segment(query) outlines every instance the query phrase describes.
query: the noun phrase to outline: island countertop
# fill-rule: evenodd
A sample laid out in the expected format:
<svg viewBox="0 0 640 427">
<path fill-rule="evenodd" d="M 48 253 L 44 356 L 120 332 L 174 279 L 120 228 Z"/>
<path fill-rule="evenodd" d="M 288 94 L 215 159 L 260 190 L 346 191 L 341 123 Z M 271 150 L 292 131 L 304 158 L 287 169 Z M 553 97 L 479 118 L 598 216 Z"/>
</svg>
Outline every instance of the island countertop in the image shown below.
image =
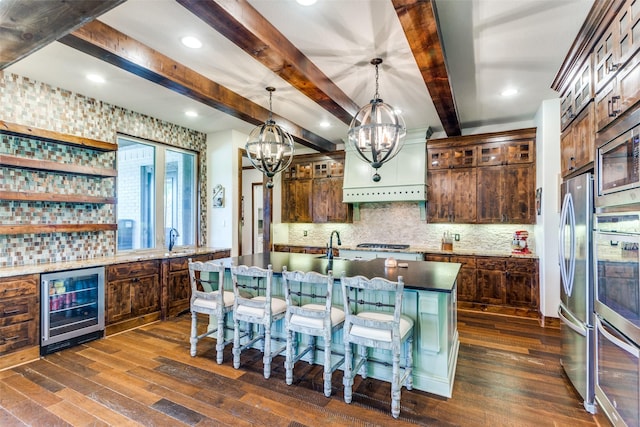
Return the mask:
<svg viewBox="0 0 640 427">
<path fill-rule="evenodd" d="M 384 266 L 385 260 L 381 258 L 369 260 L 353 260 L 335 259 L 331 261 L 316 254 L 306 254 L 282 252 L 268 252 L 237 257 L 221 258 L 215 262 L 223 262 L 226 267 L 230 267 L 232 263 L 238 265 L 256 266 L 266 269 L 270 263 L 275 274 L 280 274 L 285 266 L 288 271 L 299 270 L 305 272 L 314 271 L 325 275 L 331 269 L 337 281 L 343 273 L 347 276 L 361 275 L 368 278 L 382 277 L 392 281 L 397 281 L 398 276 L 402 276 L 406 289 L 412 289 L 451 293 L 454 288 L 456 280 L 461 264 L 457 263 L 422 261 L 403 261 L 409 266 L 388 268 Z"/>
</svg>

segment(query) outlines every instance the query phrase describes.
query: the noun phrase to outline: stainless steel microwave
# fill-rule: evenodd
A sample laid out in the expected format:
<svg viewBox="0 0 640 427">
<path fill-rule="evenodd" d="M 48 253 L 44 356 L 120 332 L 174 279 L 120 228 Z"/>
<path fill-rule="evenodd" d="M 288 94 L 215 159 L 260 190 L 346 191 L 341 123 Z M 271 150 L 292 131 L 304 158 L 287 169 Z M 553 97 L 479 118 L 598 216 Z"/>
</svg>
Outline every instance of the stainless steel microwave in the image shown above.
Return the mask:
<svg viewBox="0 0 640 427">
<path fill-rule="evenodd" d="M 635 203 L 640 203 L 640 124 L 624 132 L 598 148 L 597 153 L 597 183 L 596 206 L 600 207 L 625 205 Z"/>
</svg>

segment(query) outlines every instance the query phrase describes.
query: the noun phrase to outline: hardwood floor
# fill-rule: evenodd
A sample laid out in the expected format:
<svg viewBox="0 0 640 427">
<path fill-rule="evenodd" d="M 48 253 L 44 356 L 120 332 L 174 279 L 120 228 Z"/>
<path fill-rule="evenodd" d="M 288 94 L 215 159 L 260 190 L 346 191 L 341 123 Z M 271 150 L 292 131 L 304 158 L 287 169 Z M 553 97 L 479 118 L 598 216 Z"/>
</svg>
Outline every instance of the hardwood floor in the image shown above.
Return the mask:
<svg viewBox="0 0 640 427">
<path fill-rule="evenodd" d="M 284 379 L 283 357 L 276 357 L 270 380 L 263 379 L 261 355 L 258 351 L 243 352 L 241 369 L 233 370 L 229 345 L 222 366 L 215 363 L 215 341 L 207 338 L 199 343 L 197 358 L 189 357 L 189 315 L 149 325 L 59 352 L 37 361 L 0 372 L 0 426 L 104 426 L 143 426 L 216 425 L 314 426 L 329 425 L 360 426 L 422 425 L 429 426 L 586 426 L 609 425 L 603 415 L 593 416 L 585 412 L 559 365 L 560 330 L 540 328 L 535 320 L 474 313 L 459 312 L 460 351 L 452 399 L 448 399 L 422 392 L 403 389 L 400 419 L 394 420 L 390 414 L 390 385 L 373 379 L 355 379 L 353 404 L 343 403 L 342 372 L 333 374 L 333 395 L 326 399 L 322 393 L 322 368 L 301 362 L 296 366 L 294 385 L 286 386 Z"/>
</svg>

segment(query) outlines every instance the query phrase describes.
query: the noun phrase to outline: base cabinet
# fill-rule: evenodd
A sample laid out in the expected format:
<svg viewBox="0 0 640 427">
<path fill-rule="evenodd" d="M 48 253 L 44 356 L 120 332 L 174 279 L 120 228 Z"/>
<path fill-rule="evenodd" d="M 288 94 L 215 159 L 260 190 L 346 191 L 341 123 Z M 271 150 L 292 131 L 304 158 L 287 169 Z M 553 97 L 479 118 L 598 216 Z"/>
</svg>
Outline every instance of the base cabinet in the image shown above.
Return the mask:
<svg viewBox="0 0 640 427">
<path fill-rule="evenodd" d="M 457 280 L 457 286 L 458 308 L 477 310 L 529 317 L 539 317 L 539 285 L 538 260 L 533 258 L 467 256 L 442 254 L 430 254 L 426 253 L 425 261 L 456 262 L 462 264 Z"/>
<path fill-rule="evenodd" d="M 29 356 L 24 361 L 37 357 L 39 353 L 40 308 L 39 299 L 39 275 L 35 274 L 4 278 L 0 279 L 0 369 L 4 368 L 6 363 L 13 364 L 21 361 L 20 352 L 32 350 L 33 357 Z"/>
<path fill-rule="evenodd" d="M 112 265 L 106 267 L 106 316 L 107 334 L 126 329 L 136 324 L 142 324 L 160 319 L 160 261 L 153 260 Z"/>
</svg>

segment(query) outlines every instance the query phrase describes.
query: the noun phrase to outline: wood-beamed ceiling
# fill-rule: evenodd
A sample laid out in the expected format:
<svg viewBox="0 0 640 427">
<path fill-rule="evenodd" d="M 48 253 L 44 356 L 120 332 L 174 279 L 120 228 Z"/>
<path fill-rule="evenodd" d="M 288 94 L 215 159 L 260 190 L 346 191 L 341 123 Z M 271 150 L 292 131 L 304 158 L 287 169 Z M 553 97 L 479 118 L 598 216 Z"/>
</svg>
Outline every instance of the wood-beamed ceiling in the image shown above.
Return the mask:
<svg viewBox="0 0 640 427">
<path fill-rule="evenodd" d="M 23 56 L 7 57 L 22 52 L 30 52 L 56 39 L 65 44 L 183 95 L 255 125 L 262 123 L 267 119 L 268 110 L 145 45 L 96 20 L 73 31 L 56 31 L 49 39 L 40 38 L 37 44 L 24 40 L 10 52 L 4 52 L 0 70 Z M 245 0 L 176 0 L 182 5 L 323 108 L 344 123 L 350 123 L 359 106 Z M 446 68 L 444 53 L 438 32 L 437 14 L 432 0 L 390 0 L 393 4 L 427 88 L 446 133 L 451 136 L 460 135 L 460 124 Z M 298 143 L 322 152 L 334 151 L 337 145 L 282 117 L 275 116 L 275 120 L 289 131 Z M 34 3 L 15 1 L 11 6 L 12 13 L 24 20 L 43 14 L 42 7 L 50 3 L 57 4 L 66 2 L 37 2 L 42 8 L 35 8 Z M 58 22 L 59 28 L 76 28 L 77 15 L 71 15 L 66 22 Z M 80 1 L 76 3 L 106 3 L 111 8 L 123 0 L 113 0 L 108 2 Z M 93 9 L 85 21 L 100 15 Z"/>
</svg>

